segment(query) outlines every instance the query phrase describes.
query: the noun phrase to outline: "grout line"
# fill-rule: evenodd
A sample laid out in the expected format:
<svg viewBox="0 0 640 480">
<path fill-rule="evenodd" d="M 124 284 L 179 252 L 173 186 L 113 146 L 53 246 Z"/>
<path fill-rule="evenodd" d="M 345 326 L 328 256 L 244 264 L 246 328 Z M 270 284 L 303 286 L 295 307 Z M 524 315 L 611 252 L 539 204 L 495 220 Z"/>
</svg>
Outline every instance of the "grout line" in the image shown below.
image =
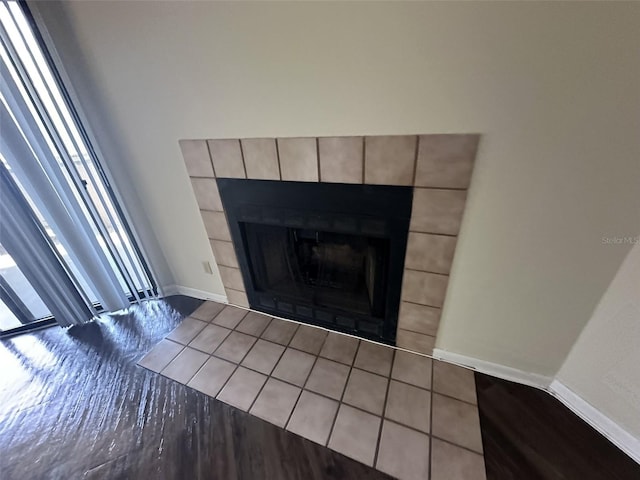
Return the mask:
<svg viewBox="0 0 640 480">
<path fill-rule="evenodd" d="M 276 151 L 276 158 L 278 166 L 279 178 L 280 181 L 282 181 L 282 175 L 280 158 L 279 147 L 279 143 L 277 138 L 274 138 L 275 147 Z"/>
<path fill-rule="evenodd" d="M 193 317 L 185 317 L 177 327 L 167 334 L 168 335 L 164 337 L 164 339 L 186 346 L 188 346 L 190 342 L 194 340 L 204 329 L 209 324 L 205 321 L 204 321 L 197 319 Z M 202 328 L 200 328 L 190 340 L 186 343 L 168 338 L 169 334 L 170 335 L 178 329 L 187 318 L 190 318 L 199 322 L 201 322 L 205 324 Z"/>
<path fill-rule="evenodd" d="M 228 287 L 225 286 L 225 289 L 230 290 L 232 290 L 241 293 L 245 293 L 246 295 L 246 291 L 244 291 Z M 237 307 L 234 305 L 230 305 L 235 307 Z M 232 268 L 236 268 L 234 267 L 229 267 Z M 248 309 L 247 311 L 249 311 Z"/>
<path fill-rule="evenodd" d="M 233 371 L 229 376 L 222 386 L 218 391 L 215 397 L 217 400 L 217 396 L 222 392 L 229 382 L 230 379 L 234 376 L 240 365 L 242 363 L 257 341 L 257 338 L 251 346 L 244 355 L 240 361 L 236 364 L 232 361 L 216 356 L 216 358 L 235 364 L 235 367 Z M 224 340 L 213 352 L 217 351 L 224 342 Z M 239 408 L 229 404 L 225 402 L 222 402 L 233 407 L 234 408 L 238 408 L 238 410 L 243 410 Z M 248 410 L 245 411 L 248 413 Z M 210 355 L 213 356 L 213 354 Z M 237 332 L 240 333 L 242 332 Z M 266 379 L 265 382 L 266 384 Z"/>
<path fill-rule="evenodd" d="M 329 433 L 327 442 L 327 446 L 332 436 L 334 431 L 335 425 L 340 408 L 343 404 L 348 405 L 343 402 L 344 396 L 346 392 L 347 386 L 351 377 L 352 372 L 354 368 L 355 359 L 356 359 L 362 342 L 359 341 L 354 355 L 350 366 L 349 367 L 349 372 L 342 391 L 339 402 L 338 409 L 332 423 Z"/>
<path fill-rule="evenodd" d="M 484 452 L 479 452 L 468 447 L 458 444 L 446 439 L 439 436 L 435 436 L 431 435 L 431 437 L 443 442 L 451 445 L 465 450 L 474 454 L 483 456 L 484 458 Z"/>
<path fill-rule="evenodd" d="M 205 363 L 209 360 L 210 355 L 204 354 L 208 356 L 207 357 L 200 367 L 191 375 L 187 381 L 183 382 L 177 382 L 184 385 L 187 386 L 187 385 L 203 367 Z M 193 348 L 191 349 L 195 351 L 198 353 L 205 353 Z M 185 347 L 185 351 L 187 348 L 189 347 Z"/>
<path fill-rule="evenodd" d="M 458 401 L 466 404 L 471 406 L 478 407 L 478 405 L 468 401 L 460 399 L 456 397 L 436 391 L 437 390 L 432 390 L 433 395 L 438 395 L 449 399 Z"/>
<path fill-rule="evenodd" d="M 316 364 L 319 357 L 319 352 L 315 357 L 313 364 L 301 386 L 297 386 L 300 390 L 298 397 L 290 414 L 285 425 L 285 430 L 288 426 L 294 411 L 298 404 L 303 391 L 305 391 L 304 388 Z M 319 351 L 321 351 L 328 337 L 328 333 L 324 338 Z M 291 348 L 300 351 L 300 350 L 294 348 L 289 346 L 291 342 L 296 335 L 294 334 L 289 342 L 287 348 Z M 328 436 L 326 441 L 323 445 L 324 447 L 328 443 L 330 436 Z M 308 354 L 310 352 L 303 352 Z M 299 329 L 296 330 L 296 334 Z M 337 415 L 337 409 L 336 411 L 336 417 Z M 310 393 L 315 393 L 314 391 Z"/>
<path fill-rule="evenodd" d="M 396 351 L 394 348 L 393 352 L 388 376 L 387 377 L 387 383 L 384 402 L 382 411 L 377 439 L 373 465 L 375 469 L 378 457 L 382 431 L 383 426 L 386 415 L 386 411 L 392 377 L 393 368 L 395 361 Z"/>
<path fill-rule="evenodd" d="M 189 178 L 192 179 L 203 179 L 216 181 L 216 177 L 215 176 L 211 177 L 213 176 L 192 175 L 189 175 Z"/>
<path fill-rule="evenodd" d="M 209 144 L 209 140 L 205 140 L 205 144 L 207 149 L 207 154 L 208 152 L 209 159 L 212 169 L 214 177 L 213 176 L 214 179 L 217 178 L 217 175 L 215 171 L 215 167 L 213 161 L 213 155 L 211 154 L 211 150 Z"/>
<path fill-rule="evenodd" d="M 417 168 L 419 152 L 420 139 L 420 135 L 416 135 L 415 147 L 414 156 L 413 168 L 412 177 L 412 181 L 411 186 L 415 188 L 417 171 Z"/>
<path fill-rule="evenodd" d="M 179 356 L 185 349 L 187 347 L 177 342 L 173 342 L 172 340 L 168 340 L 181 346 L 182 347 L 180 351 L 174 356 L 171 359 L 163 368 L 158 371 L 152 370 L 149 367 L 149 370 L 153 371 L 161 375 L 165 376 L 165 378 L 170 378 L 166 376 L 161 373 Z"/>
<path fill-rule="evenodd" d="M 215 210 L 200 208 L 199 206 L 199 209 L 202 213 L 203 211 L 205 212 L 222 213 L 224 213 L 224 209 L 220 210 Z M 225 241 L 229 241 L 227 240 L 222 240 Z"/>
<path fill-rule="evenodd" d="M 424 231 L 418 230 L 412 230 L 410 226 L 409 231 L 409 233 L 417 233 L 430 235 L 439 236 L 453 237 L 455 238 L 459 236 L 458 234 L 451 234 L 439 232 Z"/>
<path fill-rule="evenodd" d="M 414 305 L 430 307 L 430 308 L 434 308 L 440 310 L 442 310 L 442 307 L 437 307 L 432 305 L 424 304 L 419 303 L 407 300 L 401 299 L 401 302 L 404 302 L 409 303 Z"/>
<path fill-rule="evenodd" d="M 433 335 L 429 334 L 414 330 L 408 329 L 409 328 L 398 327 L 398 329 L 409 332 L 421 335 L 432 337 L 435 339 L 437 335 Z M 414 353 L 418 353 L 420 352 L 416 352 Z"/>
<path fill-rule="evenodd" d="M 290 385 L 294 385 L 295 387 L 299 389 L 298 395 L 295 402 L 293 407 L 289 413 L 287 420 L 282 428 L 286 430 L 297 406 L 303 391 L 303 387 L 296 385 L 290 383 L 284 380 L 276 378 L 277 380 L 281 381 Z M 297 333 L 301 325 L 299 323 L 296 329 L 285 347 L 285 352 L 287 348 L 294 348 L 289 346 Z M 306 379 L 303 384 L 306 383 Z M 312 367 L 311 371 L 314 368 Z"/>
<path fill-rule="evenodd" d="M 322 181 L 321 177 L 320 162 L 319 139 L 320 138 L 316 137 L 315 136 L 316 154 L 316 163 L 318 182 L 321 183 Z"/>
<path fill-rule="evenodd" d="M 433 400 L 434 378 L 434 362 L 432 359 L 431 364 L 430 395 L 429 416 L 429 453 L 428 451 L 429 459 L 429 471 L 428 476 L 429 480 L 431 480 L 432 474 L 432 451 L 433 437 L 432 433 L 433 429 Z"/>
<path fill-rule="evenodd" d="M 269 379 L 274 378 L 271 375 L 280 361 L 285 352 L 287 347 L 284 347 L 278 358 L 278 360 L 276 361 L 268 374 L 266 374 L 267 378 L 259 390 L 257 394 L 251 403 L 251 404 L 247 410 L 248 414 L 253 407 L 255 403 L 260 396 Z M 251 349 L 248 353 L 253 349 L 258 342 L 260 340 L 268 341 L 258 337 L 258 340 L 254 344 Z M 269 342 L 276 345 L 283 346 L 273 342 Z M 244 366 L 244 367 L 250 370 L 254 370 L 248 367 Z M 267 326 L 271 324 L 272 319 Z M 261 373 L 265 375 L 263 372 L 258 372 Z M 266 331 L 266 327 L 263 332 Z"/>
<path fill-rule="evenodd" d="M 423 273 L 427 273 L 435 275 L 444 276 L 448 277 L 451 275 L 438 272 L 435 272 L 427 270 L 423 270 L 419 269 L 411 268 L 405 266 L 404 270 L 405 269 L 406 270 Z"/>
<path fill-rule="evenodd" d="M 238 139 L 239 147 L 241 155 L 242 165 L 243 165 L 244 177 L 245 179 L 249 179 L 248 178 L 246 167 L 245 158 L 241 139 Z"/>
</svg>

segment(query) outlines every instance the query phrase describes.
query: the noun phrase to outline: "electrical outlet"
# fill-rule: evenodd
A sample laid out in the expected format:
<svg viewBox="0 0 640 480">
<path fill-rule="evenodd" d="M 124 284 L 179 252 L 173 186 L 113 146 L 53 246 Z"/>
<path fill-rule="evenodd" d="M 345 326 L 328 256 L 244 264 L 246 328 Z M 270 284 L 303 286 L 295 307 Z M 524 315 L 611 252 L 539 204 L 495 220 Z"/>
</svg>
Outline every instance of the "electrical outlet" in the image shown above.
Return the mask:
<svg viewBox="0 0 640 480">
<path fill-rule="evenodd" d="M 202 263 L 205 274 L 206 273 L 211 275 L 213 273 L 211 265 L 209 261 L 203 261 Z"/>
</svg>

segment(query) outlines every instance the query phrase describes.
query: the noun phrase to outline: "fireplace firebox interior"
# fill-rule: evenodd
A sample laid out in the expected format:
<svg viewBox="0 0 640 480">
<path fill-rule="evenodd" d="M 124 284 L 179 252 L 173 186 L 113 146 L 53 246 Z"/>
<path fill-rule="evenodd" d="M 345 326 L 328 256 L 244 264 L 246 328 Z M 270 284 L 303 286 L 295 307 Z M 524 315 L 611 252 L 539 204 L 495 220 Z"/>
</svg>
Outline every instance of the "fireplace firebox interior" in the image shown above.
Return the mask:
<svg viewBox="0 0 640 480">
<path fill-rule="evenodd" d="M 217 180 L 251 309 L 395 345 L 395 338 L 404 261 L 413 193 L 411 187 L 267 181 L 222 178 Z"/>
</svg>

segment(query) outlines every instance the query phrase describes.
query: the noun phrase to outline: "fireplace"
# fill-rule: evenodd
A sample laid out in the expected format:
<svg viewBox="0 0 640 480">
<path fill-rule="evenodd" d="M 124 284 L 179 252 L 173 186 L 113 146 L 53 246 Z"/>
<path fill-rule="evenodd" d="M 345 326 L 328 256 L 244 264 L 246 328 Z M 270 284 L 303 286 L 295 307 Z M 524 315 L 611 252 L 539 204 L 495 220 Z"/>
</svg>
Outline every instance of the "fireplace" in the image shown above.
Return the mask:
<svg viewBox="0 0 640 480">
<path fill-rule="evenodd" d="M 226 214 L 250 306 L 255 310 L 364 337 L 389 344 L 395 344 L 402 279 L 413 194 L 412 187 L 377 185 L 335 184 L 218 178 L 217 183 Z"/>
</svg>

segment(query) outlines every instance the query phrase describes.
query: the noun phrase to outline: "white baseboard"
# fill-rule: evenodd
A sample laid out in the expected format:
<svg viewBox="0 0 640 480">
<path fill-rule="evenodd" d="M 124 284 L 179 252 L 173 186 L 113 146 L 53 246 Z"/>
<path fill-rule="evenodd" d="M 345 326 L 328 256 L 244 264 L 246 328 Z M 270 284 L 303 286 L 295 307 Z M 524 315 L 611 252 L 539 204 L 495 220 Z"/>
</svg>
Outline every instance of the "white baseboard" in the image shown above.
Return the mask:
<svg viewBox="0 0 640 480">
<path fill-rule="evenodd" d="M 433 357 L 437 359 L 467 367 L 489 375 L 518 383 L 523 384 L 545 390 L 547 390 L 552 381 L 551 377 L 528 372 L 463 355 L 435 348 L 433 351 Z"/>
<path fill-rule="evenodd" d="M 555 397 L 592 427 L 599 432 L 625 453 L 638 463 L 640 463 L 640 440 L 632 435 L 600 411 L 558 380 L 554 380 L 548 389 L 549 393 Z"/>
<path fill-rule="evenodd" d="M 220 303 L 228 303 L 228 300 L 226 296 L 179 285 L 169 285 L 167 286 L 161 287 L 161 296 L 163 297 L 180 294 L 204 300 L 211 300 Z"/>
<path fill-rule="evenodd" d="M 640 464 L 640 440 L 629 433 L 608 417 L 559 381 L 549 377 L 520 370 L 471 357 L 435 348 L 433 352 L 434 358 L 467 367 L 492 376 L 542 389 L 556 398 L 592 427 L 634 460 Z"/>
</svg>

